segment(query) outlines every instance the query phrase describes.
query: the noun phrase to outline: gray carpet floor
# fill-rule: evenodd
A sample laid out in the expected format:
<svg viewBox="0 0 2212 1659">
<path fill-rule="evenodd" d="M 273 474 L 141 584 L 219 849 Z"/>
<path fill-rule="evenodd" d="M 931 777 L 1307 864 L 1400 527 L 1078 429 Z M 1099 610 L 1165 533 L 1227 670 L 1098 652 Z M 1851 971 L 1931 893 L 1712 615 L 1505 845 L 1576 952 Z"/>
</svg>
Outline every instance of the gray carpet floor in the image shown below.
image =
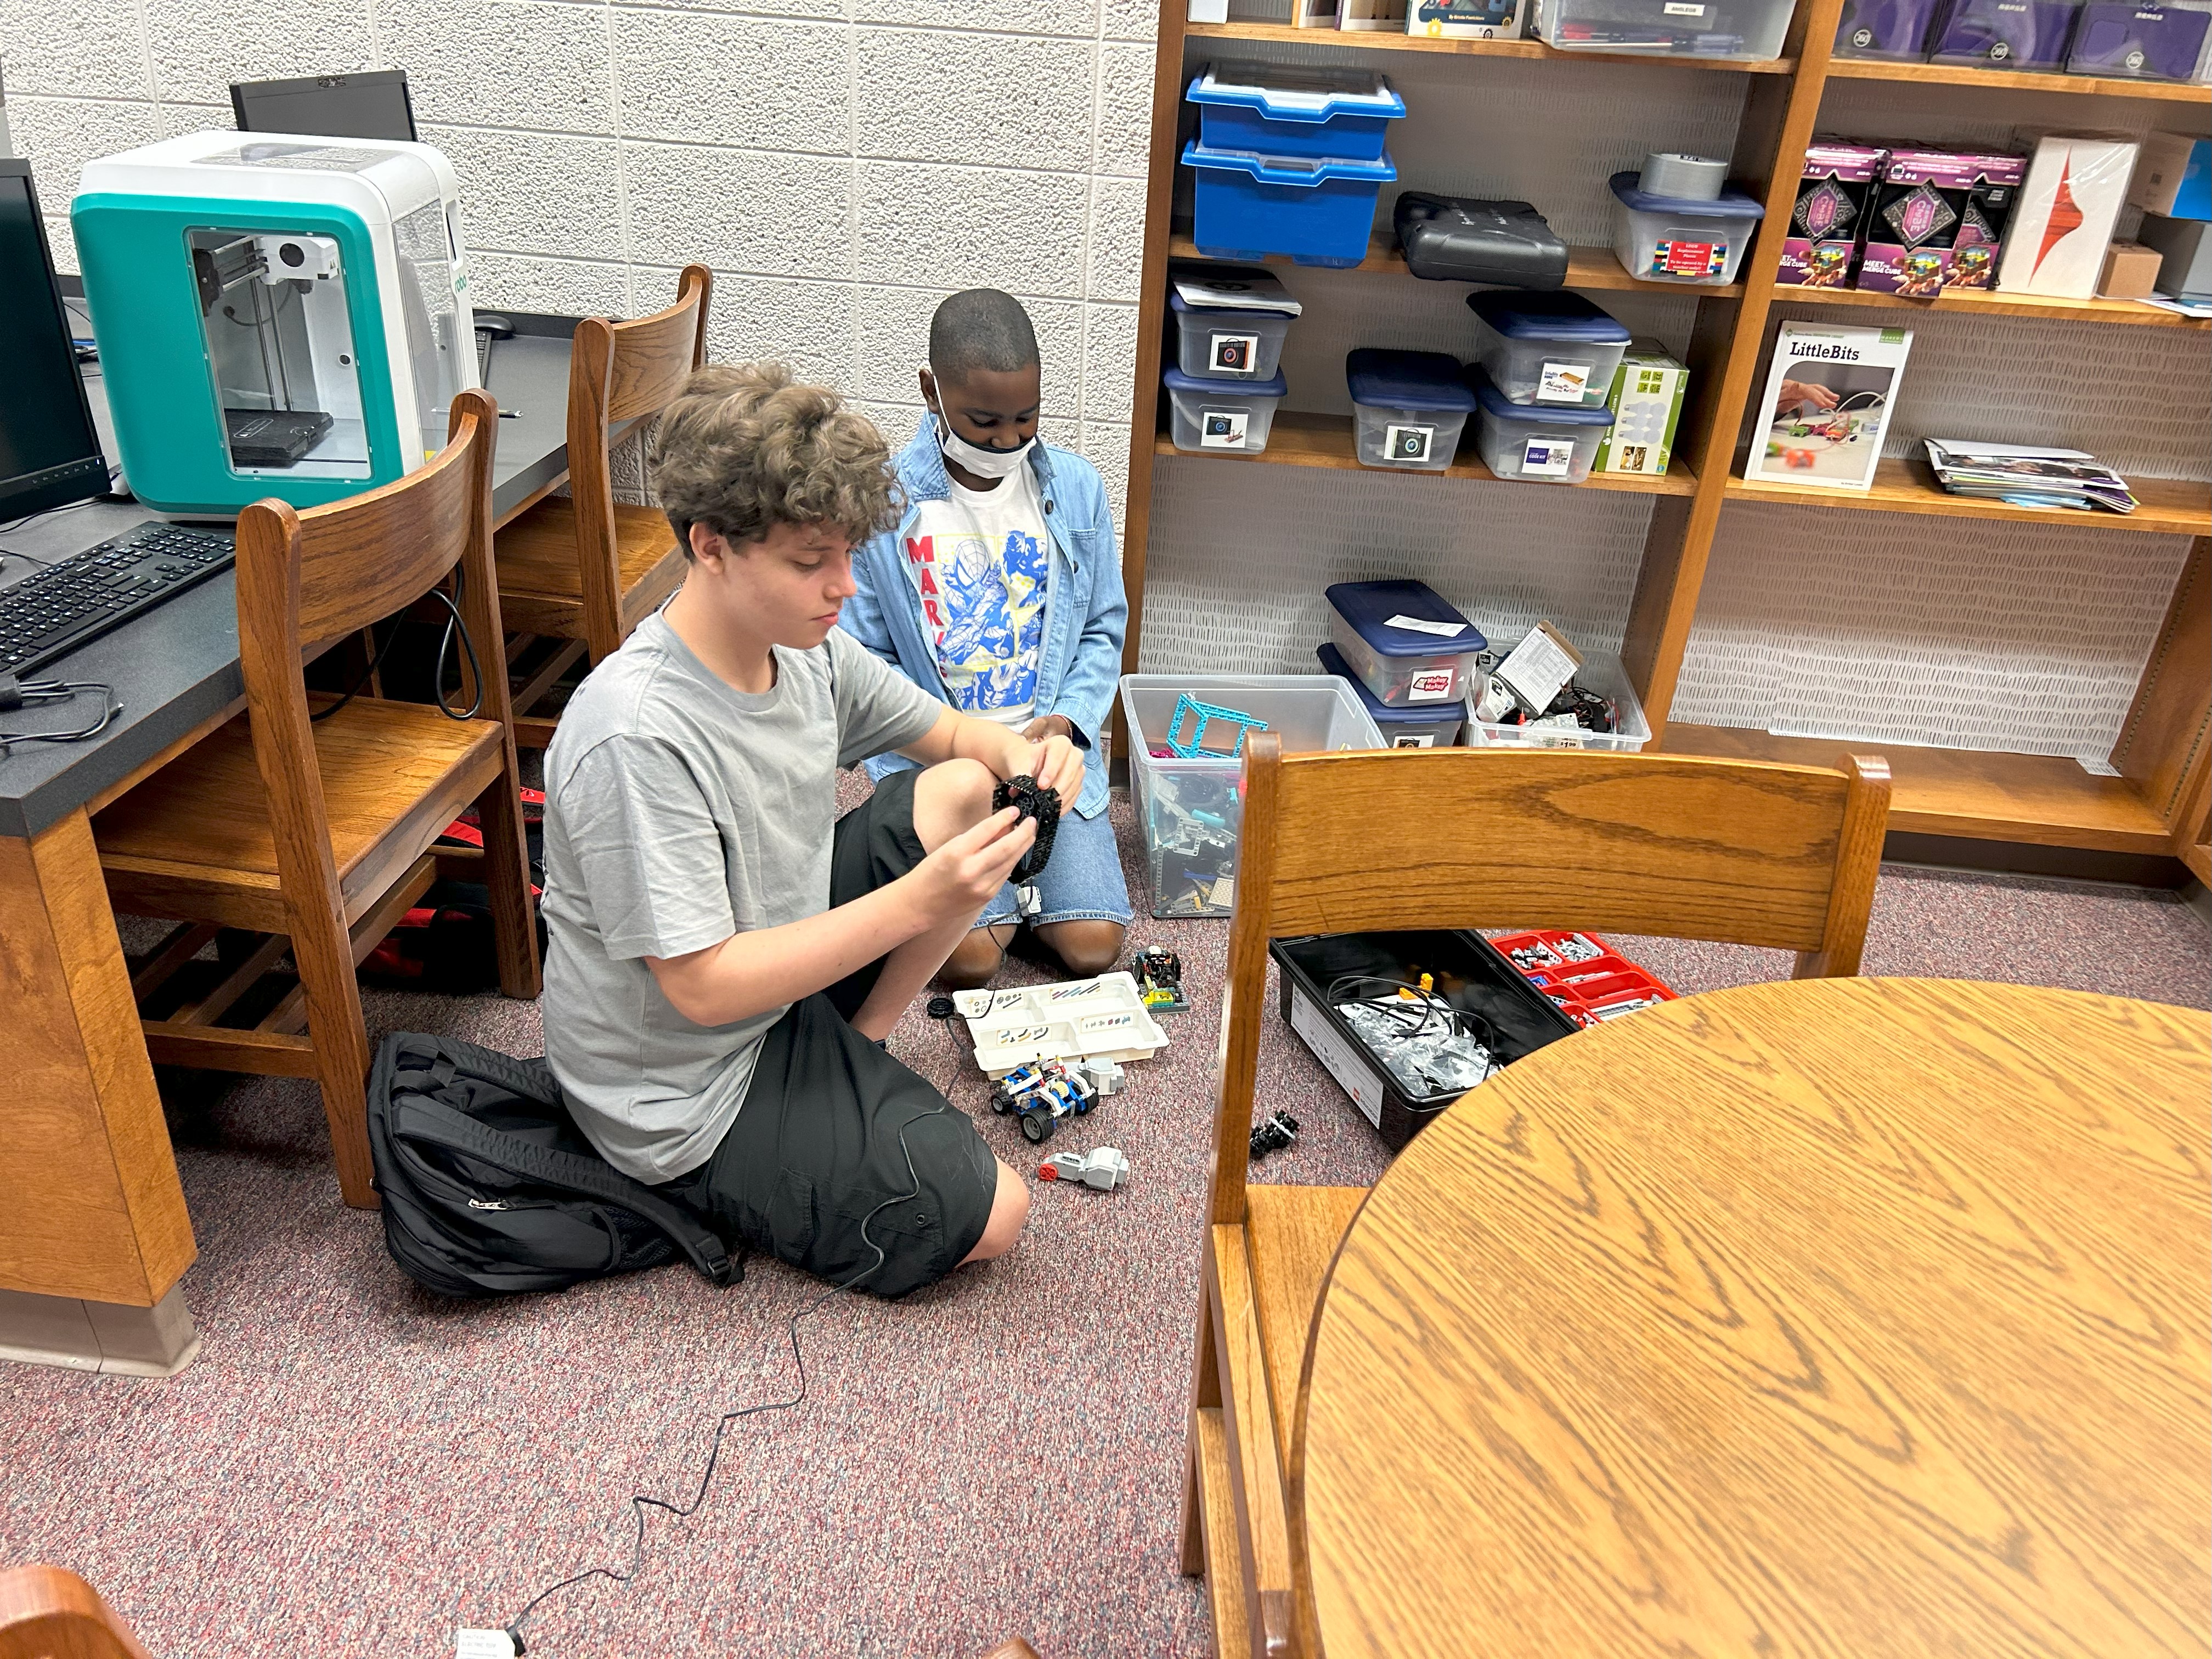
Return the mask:
<svg viewBox="0 0 2212 1659">
<path fill-rule="evenodd" d="M 162 1658 L 270 1659 L 307 1652 L 428 1659 L 453 1653 L 455 1626 L 503 1624 L 540 1588 L 584 1566 L 628 1563 L 633 1492 L 688 1498 L 720 1411 L 789 1393 L 796 1379 L 783 1324 L 813 1287 L 777 1264 L 754 1262 L 743 1285 L 718 1291 L 681 1266 L 545 1296 L 466 1305 L 428 1296 L 392 1266 L 376 1218 L 339 1206 L 314 1091 L 286 1080 L 169 1079 L 173 1133 L 201 1257 L 184 1283 L 205 1346 L 198 1364 L 167 1382 L 0 1366 L 0 1563 L 47 1559 L 85 1573 Z M 546 1605 L 526 1632 L 533 1655 L 964 1656 L 1021 1633 L 1051 1659 L 1198 1655 L 1211 1650 L 1201 1589 L 1177 1574 L 1175 1542 L 1224 924 L 1138 921 L 1132 942 L 1170 944 L 1186 962 L 1194 1007 L 1170 1018 L 1171 1046 L 1054 1146 L 1120 1146 L 1134 1166 L 1130 1186 L 1112 1194 L 1038 1184 L 1030 1231 L 1013 1254 L 896 1304 L 838 1297 L 800 1328 L 810 1395 L 801 1407 L 735 1425 L 703 1509 L 688 1522 L 655 1516 L 642 1573 L 628 1586 L 594 1580 Z M 2203 921 L 2170 894 L 1892 868 L 1879 885 L 1865 971 L 2014 980 L 2212 1007 L 2212 956 Z M 1260 1165 L 1262 1179 L 1365 1183 L 1386 1160 L 1366 1123 L 1271 1012 L 1260 1080 L 1263 1108 L 1287 1107 L 1307 1125 L 1300 1146 Z M 543 1048 L 536 1007 L 490 996 L 459 999 L 379 992 L 368 999 L 372 1029 L 443 1031 L 526 1055 Z M 994 1118 L 957 1028 L 915 1010 L 894 1035 L 893 1051 L 940 1085 L 1017 1169 L 1035 1164 L 1011 1121 Z M 1685 994 L 1788 974 L 1780 952 L 1620 938 L 1613 941 Z"/>
</svg>

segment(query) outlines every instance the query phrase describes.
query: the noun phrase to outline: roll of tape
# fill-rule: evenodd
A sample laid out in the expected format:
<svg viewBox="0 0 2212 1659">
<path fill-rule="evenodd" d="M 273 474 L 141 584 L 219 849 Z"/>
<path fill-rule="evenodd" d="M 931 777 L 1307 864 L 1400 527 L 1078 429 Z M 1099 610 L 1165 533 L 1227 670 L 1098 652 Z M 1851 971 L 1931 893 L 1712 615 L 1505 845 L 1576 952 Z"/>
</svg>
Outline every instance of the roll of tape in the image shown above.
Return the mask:
<svg viewBox="0 0 2212 1659">
<path fill-rule="evenodd" d="M 1649 153 L 1641 174 L 1640 187 L 1647 194 L 1678 199 L 1708 201 L 1717 199 L 1724 184 L 1729 165 L 1726 161 L 1676 153 Z"/>
</svg>

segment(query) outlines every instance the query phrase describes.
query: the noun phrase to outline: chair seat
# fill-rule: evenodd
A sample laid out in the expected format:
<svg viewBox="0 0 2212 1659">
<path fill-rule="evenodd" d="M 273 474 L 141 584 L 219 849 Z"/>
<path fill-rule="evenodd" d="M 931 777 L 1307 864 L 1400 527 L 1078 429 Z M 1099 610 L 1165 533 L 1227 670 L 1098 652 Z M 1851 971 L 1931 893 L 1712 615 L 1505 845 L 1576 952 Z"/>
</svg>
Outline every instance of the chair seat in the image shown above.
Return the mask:
<svg viewBox="0 0 2212 1659">
<path fill-rule="evenodd" d="M 1290 1433 L 1302 1365 L 1322 1287 L 1338 1248 L 1370 1188 L 1255 1184 L 1248 1188 L 1246 1230 L 1255 1304 L 1265 1354 L 1276 1432 L 1285 1437 Z"/>
<path fill-rule="evenodd" d="M 494 546 L 504 623 L 513 631 L 581 638 L 583 592 L 574 507 L 569 498 L 549 496 L 496 533 Z M 684 562 L 665 516 L 655 508 L 618 503 L 614 507 L 619 586 L 625 631 L 659 605 L 679 583 Z"/>
<path fill-rule="evenodd" d="M 252 749 L 248 716 L 242 714 L 103 809 L 92 823 L 112 892 L 171 897 L 175 906 L 148 912 L 189 920 L 208 919 L 281 932 L 285 928 L 274 833 Z M 346 920 L 355 922 L 498 774 L 503 763 L 503 730 L 495 720 L 455 721 L 428 706 L 361 698 L 312 727 Z M 236 902 L 194 907 L 188 896 L 238 895 Z"/>
</svg>

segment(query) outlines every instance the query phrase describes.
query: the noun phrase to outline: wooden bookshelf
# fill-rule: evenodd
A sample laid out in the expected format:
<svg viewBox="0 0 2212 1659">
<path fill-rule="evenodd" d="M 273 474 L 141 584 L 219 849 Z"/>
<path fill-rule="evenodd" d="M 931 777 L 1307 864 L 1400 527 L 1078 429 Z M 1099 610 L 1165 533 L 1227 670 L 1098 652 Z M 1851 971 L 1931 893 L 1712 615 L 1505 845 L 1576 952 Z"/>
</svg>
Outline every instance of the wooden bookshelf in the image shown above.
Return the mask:
<svg viewBox="0 0 2212 1659">
<path fill-rule="evenodd" d="M 1744 289 L 1741 283 L 1711 286 L 1644 281 L 1626 270 L 1611 248 L 1569 246 L 1567 274 L 1561 286 L 1571 290 L 1635 291 L 1699 298 L 1729 299 L 1741 297 Z M 1406 258 L 1386 228 L 1371 238 L 1367 256 L 1357 265 L 1335 269 L 1411 276 Z M 1215 257 L 1203 254 L 1188 234 L 1178 233 L 1170 239 L 1169 252 L 1172 258 L 1204 259 Z M 1287 256 L 1273 255 L 1258 263 L 1288 267 L 1296 264 Z M 1228 260 L 1224 263 L 1248 263 L 1251 261 Z"/>
<path fill-rule="evenodd" d="M 2118 97 L 2212 106 L 2212 86 L 2121 78 L 1987 70 L 1969 65 L 1892 62 L 1860 58 L 1832 58 L 1826 68 L 1827 80 L 1852 79 L 2065 94 Z"/>
<path fill-rule="evenodd" d="M 1284 410 L 1274 416 L 1266 449 L 1253 453 L 1232 451 L 1192 451 L 1177 448 L 1166 431 L 1156 435 L 1155 454 L 1194 459 L 1390 472 L 1410 481 L 1445 478 L 1519 483 L 1525 481 L 1501 479 L 1478 459 L 1471 430 L 1462 438 L 1458 459 L 1447 469 L 1431 471 L 1364 468 L 1356 457 L 1352 421 L 1349 417 Z M 1665 476 L 1594 473 L 1580 485 L 1561 485 L 1531 483 L 1530 487 L 1550 489 L 1594 489 L 1686 497 L 1695 493 L 1698 481 L 1677 459 Z"/>
<path fill-rule="evenodd" d="M 1989 317 L 2014 316 L 2126 325 L 2170 328 L 2203 332 L 2212 331 L 2212 318 L 2195 318 L 2137 301 L 2100 298 L 2077 299 L 2039 296 L 1981 290 L 1950 289 L 1930 299 L 1856 289 L 1778 285 L 1774 295 L 1775 305 L 1826 304 Z"/>
<path fill-rule="evenodd" d="M 1729 499 L 1816 505 L 1821 507 L 1901 513 L 2094 529 L 2192 535 L 2212 534 L 2212 485 L 2186 481 L 2130 478 L 2128 483 L 2141 503 L 2133 514 L 2121 514 L 2100 509 L 2038 508 L 1952 495 L 1942 489 L 1918 462 L 1887 459 L 1879 465 L 1873 487 L 1866 491 L 1729 478 L 1724 489 Z"/>
<path fill-rule="evenodd" d="M 1383 50 L 1437 52 L 1458 55 L 1640 64 L 1758 75 L 1789 75 L 1796 66 L 1791 58 L 1753 61 L 1654 52 L 1605 52 L 1559 50 L 1535 39 L 1498 40 L 1450 39 L 1407 35 L 1401 24 L 1393 30 L 1343 30 L 1330 28 L 1301 28 L 1282 24 L 1232 21 L 1223 23 L 1184 23 L 1182 33 L 1191 38 Z"/>
</svg>

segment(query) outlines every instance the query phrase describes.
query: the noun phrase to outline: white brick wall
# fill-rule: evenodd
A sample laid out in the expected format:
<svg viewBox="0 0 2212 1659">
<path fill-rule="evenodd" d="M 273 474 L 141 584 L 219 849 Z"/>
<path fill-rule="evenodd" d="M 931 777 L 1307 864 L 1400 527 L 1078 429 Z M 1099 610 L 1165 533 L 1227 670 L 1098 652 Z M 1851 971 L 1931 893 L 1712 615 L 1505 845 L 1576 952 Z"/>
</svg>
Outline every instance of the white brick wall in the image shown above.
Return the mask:
<svg viewBox="0 0 2212 1659">
<path fill-rule="evenodd" d="M 1089 454 L 1119 495 L 1126 468 L 1155 7 L 1151 0 L 779 0 L 634 4 L 593 0 L 289 0 L 281 8 L 208 6 L 196 0 L 0 0 L 0 52 L 16 150 L 32 161 L 59 259 L 74 268 L 65 213 L 85 161 L 174 133 L 230 125 L 228 82 L 377 67 L 406 68 L 423 137 L 447 151 L 462 177 L 479 304 L 576 313 L 641 314 L 672 299 L 677 268 L 696 258 L 716 270 L 712 354 L 723 360 L 777 356 L 849 392 L 901 442 L 920 414 L 915 378 L 931 309 L 950 291 L 980 283 L 1007 288 L 1029 305 L 1045 356 L 1046 435 Z"/>
</svg>

